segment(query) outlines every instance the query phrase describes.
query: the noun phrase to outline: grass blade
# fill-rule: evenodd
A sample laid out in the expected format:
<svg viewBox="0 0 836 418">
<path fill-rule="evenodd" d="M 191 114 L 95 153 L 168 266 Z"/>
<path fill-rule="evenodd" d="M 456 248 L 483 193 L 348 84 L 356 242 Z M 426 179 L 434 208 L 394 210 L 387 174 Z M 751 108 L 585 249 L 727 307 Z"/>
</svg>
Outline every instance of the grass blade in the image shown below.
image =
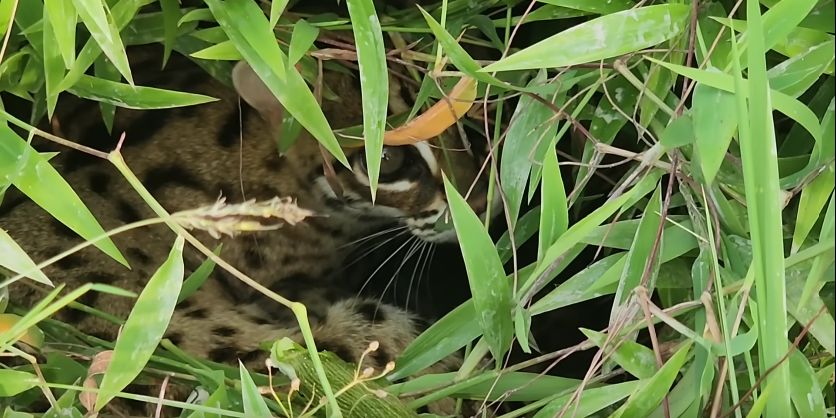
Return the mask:
<svg viewBox="0 0 836 418">
<path fill-rule="evenodd" d="M 42 271 L 36 268 L 36 264 L 16 242 L 12 238 L 6 231 L 0 228 L 0 254 L 4 254 L 0 259 L 0 266 L 8 269 L 15 273 L 23 275 L 35 281 L 51 286 L 54 286 Z"/>
<path fill-rule="evenodd" d="M 133 82 L 127 57 L 124 46 L 119 35 L 119 31 L 113 21 L 106 4 L 103 0 L 73 0 L 77 13 L 81 20 L 87 28 L 92 37 L 104 53 L 111 61 L 130 84 L 133 84 Z"/>
<path fill-rule="evenodd" d="M 479 218 L 445 176 L 444 181 L 450 210 L 465 263 L 477 319 L 495 360 L 499 363 L 510 345 L 513 333 L 512 316 L 512 295 L 511 282 L 507 279 L 501 262 L 491 239 Z"/>
<path fill-rule="evenodd" d="M 197 105 L 218 100 L 208 96 L 149 87 L 128 85 L 101 78 L 86 76 L 82 76 L 76 84 L 69 90 L 74 94 L 83 97 L 125 108 L 134 109 L 161 109 Z"/>
<path fill-rule="evenodd" d="M 660 4 L 606 15 L 575 26 L 528 47 L 516 53 L 485 67 L 482 71 L 487 72 L 559 67 L 568 66 L 610 58 L 653 46 L 679 35 L 686 26 L 686 21 L 689 14 L 689 6 L 682 4 Z"/>
<path fill-rule="evenodd" d="M 711 184 L 720 168 L 732 139 L 737 129 L 738 121 L 735 98 L 734 94 L 699 83 L 694 90 L 692 102 L 693 126 L 696 143 L 695 149 L 698 155 L 701 170 L 707 184 Z"/>
<path fill-rule="evenodd" d="M 244 412 L 246 416 L 257 417 L 271 417 L 272 415 L 263 397 L 260 395 L 259 390 L 252 378 L 242 363 L 239 362 L 239 369 L 241 384 L 241 393 Z"/>
<path fill-rule="evenodd" d="M 117 394 L 135 379 L 150 358 L 162 338 L 172 316 L 182 284 L 184 273 L 183 255 L 184 239 L 178 236 L 167 259 L 152 276 L 137 300 L 128 318 L 116 343 L 111 361 L 105 372 L 96 401 L 96 410 L 99 410 Z"/>
<path fill-rule="evenodd" d="M 357 53 L 362 97 L 365 150 L 367 171 L 372 201 L 374 200 L 378 183 L 384 132 L 386 125 L 389 86 L 385 51 L 380 23 L 371 0 L 347 0 L 347 5 L 351 20 Z"/>
</svg>

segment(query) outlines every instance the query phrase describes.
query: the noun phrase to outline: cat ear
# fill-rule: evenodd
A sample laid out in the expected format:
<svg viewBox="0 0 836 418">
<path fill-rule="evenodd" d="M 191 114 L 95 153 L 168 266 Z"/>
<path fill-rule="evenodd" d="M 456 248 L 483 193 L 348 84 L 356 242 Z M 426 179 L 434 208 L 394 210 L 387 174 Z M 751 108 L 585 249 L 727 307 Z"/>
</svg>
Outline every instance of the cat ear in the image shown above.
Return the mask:
<svg viewBox="0 0 836 418">
<path fill-rule="evenodd" d="M 262 117 L 274 128 L 279 128 L 282 121 L 284 108 L 268 88 L 250 66 L 250 65 L 243 61 L 239 61 L 235 66 L 232 72 L 232 79 L 234 87 L 240 96 L 251 106 L 259 112 Z"/>
</svg>

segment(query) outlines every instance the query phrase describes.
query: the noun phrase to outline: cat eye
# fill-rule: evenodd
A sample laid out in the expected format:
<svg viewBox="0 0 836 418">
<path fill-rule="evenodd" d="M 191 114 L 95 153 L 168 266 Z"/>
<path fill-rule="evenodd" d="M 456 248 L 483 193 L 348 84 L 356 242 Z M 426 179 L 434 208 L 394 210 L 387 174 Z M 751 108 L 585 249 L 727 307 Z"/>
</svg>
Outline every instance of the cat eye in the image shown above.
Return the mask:
<svg viewBox="0 0 836 418">
<path fill-rule="evenodd" d="M 380 182 L 392 182 L 408 178 L 417 178 L 423 170 L 423 165 L 421 159 L 417 157 L 414 148 L 410 146 L 385 146 L 382 151 L 380 165 Z M 362 171 L 368 171 L 366 157 L 361 154 L 360 160 Z"/>
</svg>

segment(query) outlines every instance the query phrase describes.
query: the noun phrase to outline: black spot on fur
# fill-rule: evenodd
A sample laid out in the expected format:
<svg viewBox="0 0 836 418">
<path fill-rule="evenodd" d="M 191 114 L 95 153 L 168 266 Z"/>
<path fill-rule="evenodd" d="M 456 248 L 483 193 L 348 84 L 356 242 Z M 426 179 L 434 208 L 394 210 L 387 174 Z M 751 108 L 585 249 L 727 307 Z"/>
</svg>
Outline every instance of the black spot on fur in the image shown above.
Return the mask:
<svg viewBox="0 0 836 418">
<path fill-rule="evenodd" d="M 276 172 L 280 170 L 283 164 L 283 159 L 276 153 L 271 153 L 265 157 L 264 162 L 264 167 L 269 170 Z"/>
<path fill-rule="evenodd" d="M 388 351 L 384 347 L 383 345 L 379 345 L 378 349 L 370 353 L 369 356 L 374 363 L 379 367 L 383 367 L 389 362 L 393 360 Z"/>
<path fill-rule="evenodd" d="M 362 315 L 366 321 L 371 322 L 381 322 L 385 321 L 385 316 L 376 303 L 372 302 L 364 302 L 357 306 L 356 312 Z"/>
<path fill-rule="evenodd" d="M 64 321 L 72 325 L 77 324 L 83 320 L 88 314 L 83 311 L 75 309 L 66 309 L 64 316 Z M 94 306 L 100 294 L 94 291 L 88 291 L 79 297 L 76 302 L 90 307 Z"/>
<path fill-rule="evenodd" d="M 141 115 L 134 120 L 131 124 L 124 129 L 127 135 L 123 146 L 128 147 L 142 144 L 153 138 L 155 134 L 165 127 L 166 123 L 173 114 L 169 111 L 144 111 Z"/>
<path fill-rule="evenodd" d="M 239 356 L 239 360 L 245 364 L 249 363 L 256 360 L 257 359 L 263 354 L 263 352 L 259 350 L 253 350 L 242 354 Z"/>
<path fill-rule="evenodd" d="M 316 346 L 318 350 L 323 351 L 327 351 L 332 353 L 336 355 L 340 358 L 347 362 L 354 362 L 355 360 L 351 350 L 343 344 L 330 342 L 321 342 L 315 341 Z"/>
<path fill-rule="evenodd" d="M 207 313 L 205 309 L 203 308 L 199 308 L 186 312 L 186 316 L 187 316 L 194 319 L 203 319 L 207 318 Z"/>
<path fill-rule="evenodd" d="M 178 332 L 173 332 L 165 336 L 175 345 L 179 345 L 183 338 L 182 334 Z"/>
<path fill-rule="evenodd" d="M 51 224 L 55 233 L 60 236 L 67 238 L 78 238 L 79 236 L 72 230 L 61 222 L 56 219 L 52 219 Z"/>
<path fill-rule="evenodd" d="M 272 322 L 268 319 L 263 317 L 255 316 L 254 315 L 248 317 L 249 320 L 258 325 L 266 325 L 271 323 Z"/>
<path fill-rule="evenodd" d="M 140 213 L 133 204 L 125 200 L 120 199 L 117 203 L 118 219 L 125 223 L 130 223 L 138 221 L 142 218 Z"/>
<path fill-rule="evenodd" d="M 244 252 L 244 257 L 247 264 L 250 268 L 257 269 L 261 269 L 263 266 L 263 255 L 259 246 L 257 242 L 251 242 Z"/>
<path fill-rule="evenodd" d="M 153 194 L 166 186 L 173 185 L 186 187 L 199 190 L 202 188 L 201 183 L 194 175 L 180 165 L 176 164 L 157 166 L 148 172 L 142 182 L 145 187 Z"/>
<path fill-rule="evenodd" d="M 191 300 L 187 299 L 178 303 L 177 306 L 180 310 L 181 309 L 185 310 L 190 308 L 193 304 Z"/>
<path fill-rule="evenodd" d="M 212 333 L 218 336 L 223 337 L 231 337 L 237 334 L 237 330 L 231 327 L 225 326 L 220 326 L 212 329 Z"/>
<path fill-rule="evenodd" d="M 237 109 L 229 113 L 219 131 L 216 138 L 217 144 L 225 148 L 230 147 L 238 143 L 241 137 L 241 122 L 246 119 L 251 109 L 250 107 L 242 104 L 240 114 Z"/>
<path fill-rule="evenodd" d="M 100 171 L 96 171 L 90 175 L 89 180 L 89 186 L 92 191 L 100 195 L 106 195 L 108 191 L 108 187 L 110 182 L 110 176 L 105 173 Z"/>
<path fill-rule="evenodd" d="M 74 253 L 67 256 L 57 261 L 56 264 L 60 269 L 67 270 L 82 266 L 84 262 L 81 257 L 78 253 Z M 50 255 L 55 252 L 50 251 Z"/>
<path fill-rule="evenodd" d="M 133 247 L 129 247 L 125 251 L 129 259 L 137 260 L 140 264 L 148 264 L 151 260 L 151 258 L 146 252 L 139 248 Z"/>
<path fill-rule="evenodd" d="M 233 363 L 236 359 L 236 354 L 234 350 L 229 348 L 223 347 L 217 347 L 209 351 L 208 356 L 209 359 L 215 362 L 222 363 Z"/>
<path fill-rule="evenodd" d="M 88 272 L 90 273 L 85 273 L 83 278 L 84 282 L 97 283 L 112 283 L 116 281 L 118 277 L 112 274 L 104 272 Z M 90 293 L 96 293 L 95 291 Z"/>
</svg>

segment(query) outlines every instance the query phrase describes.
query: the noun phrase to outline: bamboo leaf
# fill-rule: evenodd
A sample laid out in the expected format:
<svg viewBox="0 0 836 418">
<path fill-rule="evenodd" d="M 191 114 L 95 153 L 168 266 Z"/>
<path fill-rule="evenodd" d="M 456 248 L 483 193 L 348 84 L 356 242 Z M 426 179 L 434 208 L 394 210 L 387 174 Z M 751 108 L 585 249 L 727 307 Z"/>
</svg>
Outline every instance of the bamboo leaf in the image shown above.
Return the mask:
<svg viewBox="0 0 836 418">
<path fill-rule="evenodd" d="M 167 259 L 152 276 L 139 296 L 123 327 L 114 349 L 112 359 L 105 372 L 96 401 L 96 411 L 100 409 L 136 378 L 150 358 L 160 341 L 170 321 L 182 285 L 184 273 L 183 256 L 184 238 L 178 236 Z"/>
<path fill-rule="evenodd" d="M 37 268 L 36 264 L 28 255 L 13 239 L 6 231 L 0 228 L 0 254 L 4 254 L 0 259 L 0 266 L 4 267 L 15 273 L 23 275 L 37 282 L 52 286 L 54 285 L 41 270 Z"/>
<path fill-rule="evenodd" d="M 513 333 L 512 316 L 511 283 L 506 277 L 504 269 L 491 240 L 481 221 L 445 176 L 445 188 L 451 213 L 462 252 L 479 325 L 490 347 L 491 352 L 498 365 L 510 344 Z"/>
<path fill-rule="evenodd" d="M 126 53 L 119 34 L 119 31 L 111 16 L 106 3 L 102 0 L 73 0 L 78 15 L 102 51 L 111 61 L 130 84 L 133 84 L 131 73 Z"/>
<path fill-rule="evenodd" d="M 695 148 L 699 157 L 700 166 L 705 180 L 708 184 L 712 183 L 725 157 L 726 152 L 737 129 L 738 121 L 735 98 L 734 94 L 702 84 L 698 84 L 693 92 L 692 107 L 694 136 L 696 140 Z"/>
</svg>

